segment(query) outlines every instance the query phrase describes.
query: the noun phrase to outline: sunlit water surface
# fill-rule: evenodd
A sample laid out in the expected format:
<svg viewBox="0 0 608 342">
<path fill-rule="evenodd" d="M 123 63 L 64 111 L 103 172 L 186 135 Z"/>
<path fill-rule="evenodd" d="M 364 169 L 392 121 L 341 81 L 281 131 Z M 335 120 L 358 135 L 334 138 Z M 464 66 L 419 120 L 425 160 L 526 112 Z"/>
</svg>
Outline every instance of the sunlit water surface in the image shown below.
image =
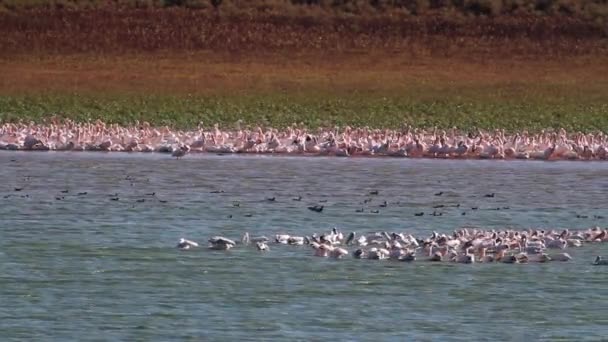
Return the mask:
<svg viewBox="0 0 608 342">
<path fill-rule="evenodd" d="M 447 233 L 460 226 L 501 227 L 583 228 L 608 225 L 608 162 L 516 162 L 388 159 L 365 159 L 217 156 L 190 156 L 178 161 L 161 154 L 47 153 L 0 153 L 0 332 L 1 340 L 266 340 L 461 340 L 465 341 L 608 340 L 608 267 L 591 267 L 594 255 L 608 255 L 608 246 L 595 244 L 572 250 L 573 262 L 519 265 L 491 264 L 456 265 L 343 259 L 338 261 L 313 257 L 310 248 L 273 245 L 267 254 L 240 246 L 228 252 L 201 249 L 184 252 L 173 247 L 181 236 L 204 243 L 218 233 L 237 240 L 247 230 L 252 235 L 287 233 L 302 235 L 326 231 L 335 226 L 347 231 L 395 230 L 427 235 L 433 230 Z M 311 212 L 306 206 L 325 205 L 322 213 Z M 378 189 L 377 197 L 367 194 Z M 378 206 L 386 199 L 388 207 Z"/>
</svg>

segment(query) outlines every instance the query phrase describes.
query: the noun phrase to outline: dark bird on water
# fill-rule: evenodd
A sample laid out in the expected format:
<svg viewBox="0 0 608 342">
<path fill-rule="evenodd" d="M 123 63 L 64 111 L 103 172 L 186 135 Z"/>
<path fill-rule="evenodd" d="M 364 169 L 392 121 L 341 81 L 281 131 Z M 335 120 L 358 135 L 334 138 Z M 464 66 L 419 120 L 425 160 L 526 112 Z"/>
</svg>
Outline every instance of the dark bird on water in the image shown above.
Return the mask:
<svg viewBox="0 0 608 342">
<path fill-rule="evenodd" d="M 317 205 L 314 205 L 316 206 L 312 206 L 308 207 L 309 210 L 317 212 L 322 212 L 324 208 L 324 206 L 320 205 L 321 206 Z"/>
</svg>

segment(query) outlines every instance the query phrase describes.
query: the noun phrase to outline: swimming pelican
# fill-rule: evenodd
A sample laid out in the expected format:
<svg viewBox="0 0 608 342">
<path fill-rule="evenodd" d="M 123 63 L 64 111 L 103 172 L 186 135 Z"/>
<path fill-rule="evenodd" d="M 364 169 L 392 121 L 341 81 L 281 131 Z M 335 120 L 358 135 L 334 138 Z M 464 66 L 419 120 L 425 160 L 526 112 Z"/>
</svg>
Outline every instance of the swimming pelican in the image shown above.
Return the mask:
<svg viewBox="0 0 608 342">
<path fill-rule="evenodd" d="M 268 245 L 264 242 L 256 242 L 256 248 L 260 251 L 268 251 L 269 249 Z"/>
<path fill-rule="evenodd" d="M 199 245 L 199 244 L 193 241 L 184 239 L 185 238 L 181 238 L 179 241 L 178 245 L 177 243 L 177 248 L 183 250 L 187 250 L 193 247 L 198 247 Z"/>
<path fill-rule="evenodd" d="M 361 259 L 366 257 L 366 254 L 364 250 L 362 249 L 358 249 L 353 252 L 353 257 L 356 259 Z"/>
<path fill-rule="evenodd" d="M 340 259 L 349 254 L 347 250 L 343 248 L 335 247 L 330 252 L 330 256 L 333 258 Z"/>
<path fill-rule="evenodd" d="M 214 236 L 208 240 L 210 244 L 209 248 L 211 249 L 218 250 L 228 250 L 235 246 L 236 244 L 234 241 L 220 236 Z"/>
<path fill-rule="evenodd" d="M 296 236 L 290 236 L 287 240 L 287 244 L 292 245 L 303 245 L 304 243 L 304 237 Z"/>
<path fill-rule="evenodd" d="M 284 244 L 288 244 L 288 240 L 290 239 L 290 235 L 286 234 L 276 234 L 275 237 L 275 242 L 277 243 Z"/>
<path fill-rule="evenodd" d="M 556 261 L 560 261 L 564 262 L 569 261 L 573 259 L 568 253 L 557 253 L 559 254 L 554 254 L 550 255 L 551 260 Z"/>
<path fill-rule="evenodd" d="M 241 240 L 241 241 L 244 245 L 248 245 L 250 242 L 250 237 L 248 232 L 245 232 Z"/>
<path fill-rule="evenodd" d="M 414 250 L 413 252 L 409 252 L 407 253 L 399 259 L 399 260 L 407 262 L 411 262 L 416 260 L 416 255 Z"/>
<path fill-rule="evenodd" d="M 368 258 L 371 259 L 378 260 L 382 260 L 387 259 L 389 255 L 389 251 L 384 248 L 378 248 L 374 247 L 369 250 L 368 254 Z"/>
</svg>

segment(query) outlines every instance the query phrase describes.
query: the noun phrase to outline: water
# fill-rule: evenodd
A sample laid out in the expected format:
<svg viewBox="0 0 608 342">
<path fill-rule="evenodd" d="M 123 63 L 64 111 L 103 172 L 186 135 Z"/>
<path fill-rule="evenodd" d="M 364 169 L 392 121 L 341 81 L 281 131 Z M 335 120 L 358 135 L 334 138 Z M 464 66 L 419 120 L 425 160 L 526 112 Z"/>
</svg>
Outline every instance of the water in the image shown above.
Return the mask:
<svg viewBox="0 0 608 342">
<path fill-rule="evenodd" d="M 516 265 L 494 264 L 457 265 L 360 260 L 329 260 L 313 257 L 308 248 L 272 245 L 268 254 L 240 247 L 225 253 L 203 249 L 181 253 L 173 247 L 181 236 L 202 242 L 216 233 L 237 239 L 247 230 L 253 235 L 282 233 L 309 234 L 338 226 L 344 231 L 396 230 L 427 234 L 431 229 L 448 232 L 460 226 L 574 228 L 608 225 L 608 162 L 456 161 L 442 160 L 305 158 L 256 156 L 190 156 L 179 161 L 157 154 L 47 153 L 1 153 L 0 158 L 0 335 L 3 340 L 303 340 L 517 340 L 606 340 L 608 333 L 608 268 L 590 266 L 595 255 L 608 255 L 608 246 L 594 244 L 570 251 L 575 260 L 569 263 Z M 307 205 L 324 204 L 322 214 L 306 210 Z M 371 190 L 379 190 L 379 196 L 368 196 Z M 438 204 L 454 206 L 433 209 Z M 378 207 L 386 199 L 388 207 Z M 434 210 L 443 216 L 430 216 Z"/>
</svg>

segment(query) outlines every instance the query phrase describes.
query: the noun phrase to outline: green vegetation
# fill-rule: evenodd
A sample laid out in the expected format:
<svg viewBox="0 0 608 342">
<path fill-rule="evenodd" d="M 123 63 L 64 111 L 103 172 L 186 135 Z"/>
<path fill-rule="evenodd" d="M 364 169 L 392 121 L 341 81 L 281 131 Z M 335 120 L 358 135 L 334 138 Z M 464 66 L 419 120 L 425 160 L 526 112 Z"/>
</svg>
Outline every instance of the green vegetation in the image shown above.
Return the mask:
<svg viewBox="0 0 608 342">
<path fill-rule="evenodd" d="M 485 98 L 465 98 L 457 96 L 426 98 L 395 96 L 386 97 L 363 95 L 339 96 L 306 96 L 282 95 L 185 97 L 181 96 L 153 96 L 149 97 L 133 96 L 67 96 L 39 95 L 35 96 L 0 96 L 0 121 L 33 120 L 39 122 L 53 115 L 84 121 L 100 119 L 111 123 L 132 124 L 136 121 L 147 121 L 155 125 L 166 125 L 181 128 L 192 128 L 203 122 L 206 127 L 219 122 L 223 127 L 231 127 L 240 120 L 244 124 L 283 127 L 296 123 L 302 123 L 308 127 L 328 127 L 336 125 L 369 126 L 379 128 L 397 128 L 406 123 L 416 127 L 457 127 L 461 129 L 481 128 L 486 129 L 503 128 L 509 130 L 524 130 L 537 131 L 541 129 L 562 127 L 571 130 L 593 131 L 608 130 L 608 98 L 582 101 L 578 99 L 550 100 L 539 98 L 504 100 Z"/>
</svg>

